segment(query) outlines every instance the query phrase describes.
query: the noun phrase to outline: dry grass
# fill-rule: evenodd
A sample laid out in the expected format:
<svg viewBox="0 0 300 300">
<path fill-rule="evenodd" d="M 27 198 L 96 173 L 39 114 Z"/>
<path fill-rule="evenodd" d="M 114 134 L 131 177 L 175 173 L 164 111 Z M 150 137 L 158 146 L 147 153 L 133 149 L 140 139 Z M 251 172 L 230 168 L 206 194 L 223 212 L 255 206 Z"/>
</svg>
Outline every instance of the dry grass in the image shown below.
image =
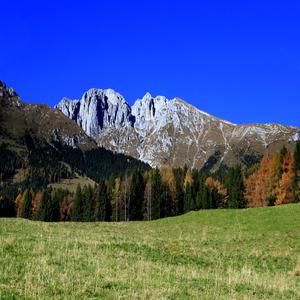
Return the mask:
<svg viewBox="0 0 300 300">
<path fill-rule="evenodd" d="M 77 176 L 76 178 L 68 179 L 64 179 L 62 180 L 58 183 L 51 184 L 48 186 L 52 186 L 54 189 L 58 189 L 59 188 L 68 190 L 71 192 L 75 192 L 78 185 L 79 184 L 80 184 L 82 188 L 85 185 L 89 185 L 93 186 L 97 183 L 88 177 L 82 177 L 78 175 Z"/>
<path fill-rule="evenodd" d="M 17 219 L 0 219 L 0 298 L 7 299 L 100 299 L 282 299 L 300 299 L 300 279 L 298 275 L 300 258 L 300 228 L 299 223 L 300 205 L 289 205 L 281 207 L 245 210 L 217 210 L 194 212 L 178 217 L 150 222 L 106 223 L 43 223 Z"/>
</svg>

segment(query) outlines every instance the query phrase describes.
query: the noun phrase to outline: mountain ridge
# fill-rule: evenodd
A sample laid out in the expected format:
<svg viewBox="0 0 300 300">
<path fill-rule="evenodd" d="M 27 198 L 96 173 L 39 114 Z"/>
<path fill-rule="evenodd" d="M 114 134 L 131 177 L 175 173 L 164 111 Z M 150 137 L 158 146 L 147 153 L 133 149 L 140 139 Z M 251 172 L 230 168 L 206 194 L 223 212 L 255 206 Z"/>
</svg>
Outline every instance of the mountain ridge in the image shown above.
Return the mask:
<svg viewBox="0 0 300 300">
<path fill-rule="evenodd" d="M 201 168 L 210 158 L 215 157 L 216 161 L 213 168 L 219 167 L 223 164 L 230 165 L 238 163 L 246 166 L 248 161 L 258 160 L 269 145 L 276 143 L 280 144 L 291 142 L 300 138 L 298 127 L 280 125 L 276 123 L 260 124 L 246 124 L 238 125 L 209 114 L 179 98 L 168 99 L 163 96 L 153 97 L 148 91 L 141 99 L 137 99 L 131 107 L 123 96 L 111 89 L 105 90 L 90 89 L 91 93 L 84 93 L 81 99 L 77 102 L 79 106 L 86 106 L 91 101 L 110 103 L 109 97 L 119 97 L 127 104 L 122 119 L 115 118 L 116 124 L 107 122 L 98 131 L 84 130 L 95 139 L 98 144 L 110 150 L 127 154 L 144 161 L 155 167 L 170 164 L 176 166 L 186 165 L 190 167 Z M 88 123 L 95 123 L 94 115 L 98 108 L 105 110 L 99 114 L 107 115 L 107 121 L 112 117 L 109 111 L 109 106 L 105 109 L 103 105 L 93 106 L 87 110 L 85 115 L 80 115 L 79 120 L 83 119 Z M 97 97 L 98 91 L 108 91 L 103 93 L 109 98 Z M 64 111 L 63 103 L 59 102 L 55 107 Z M 119 114 L 122 109 L 120 104 L 116 108 Z M 123 122 L 124 118 L 133 122 Z M 78 125 L 82 126 L 80 122 L 76 121 Z"/>
</svg>

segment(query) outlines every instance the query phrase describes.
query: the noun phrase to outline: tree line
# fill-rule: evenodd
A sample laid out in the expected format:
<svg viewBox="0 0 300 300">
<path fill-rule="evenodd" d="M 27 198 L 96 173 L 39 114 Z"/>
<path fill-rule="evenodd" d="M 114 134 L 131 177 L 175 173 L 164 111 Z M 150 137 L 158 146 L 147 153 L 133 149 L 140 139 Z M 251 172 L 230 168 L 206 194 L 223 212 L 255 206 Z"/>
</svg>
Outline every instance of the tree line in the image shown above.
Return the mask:
<svg viewBox="0 0 300 300">
<path fill-rule="evenodd" d="M 238 167 L 229 169 L 226 176 L 226 183 L 221 183 L 218 179 L 200 171 L 183 168 L 164 167 L 159 169 L 152 169 L 148 171 L 135 170 L 126 172 L 123 177 L 112 177 L 108 179 L 101 179 L 96 186 L 86 185 L 82 186 L 78 185 L 75 193 L 49 188 L 41 190 L 35 192 L 32 188 L 28 188 L 16 197 L 16 215 L 20 217 L 45 221 L 119 221 L 150 220 L 179 215 L 192 210 L 219 208 L 242 208 L 247 206 L 243 194 L 244 187 L 242 170 Z"/>
<path fill-rule="evenodd" d="M 165 167 L 147 170 L 138 169 L 128 170 L 121 176 L 112 176 L 106 179 L 102 178 L 95 186 L 87 185 L 82 186 L 78 185 L 75 193 L 64 190 L 48 188 L 40 189 L 27 188 L 17 195 L 15 203 L 17 216 L 36 220 L 49 221 L 119 221 L 150 220 L 179 215 L 194 210 L 224 208 L 239 208 L 278 205 L 294 202 L 300 202 L 300 142 L 298 142 L 293 154 L 284 147 L 272 156 L 265 155 L 259 164 L 253 166 L 249 169 L 243 170 L 239 166 L 220 170 L 212 174 L 204 171 L 194 169 Z"/>
</svg>

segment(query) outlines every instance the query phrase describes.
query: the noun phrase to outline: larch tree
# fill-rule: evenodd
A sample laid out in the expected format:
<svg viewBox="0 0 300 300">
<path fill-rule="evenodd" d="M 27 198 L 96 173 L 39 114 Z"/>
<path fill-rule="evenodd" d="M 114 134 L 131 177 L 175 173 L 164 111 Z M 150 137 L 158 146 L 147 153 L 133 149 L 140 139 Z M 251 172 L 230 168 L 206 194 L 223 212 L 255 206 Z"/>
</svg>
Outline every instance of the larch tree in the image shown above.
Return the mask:
<svg viewBox="0 0 300 300">
<path fill-rule="evenodd" d="M 219 180 L 213 179 L 212 177 L 208 177 L 205 182 L 205 185 L 209 192 L 209 201 L 211 208 L 226 207 L 228 199 L 228 192 L 226 188 L 221 184 Z"/>
<path fill-rule="evenodd" d="M 294 163 L 293 162 L 293 158 L 290 152 L 288 151 L 285 156 L 283 160 L 282 169 L 282 178 L 279 190 L 279 194 L 277 199 L 275 203 L 277 205 L 290 203 L 295 201 L 294 200 L 293 189 L 292 190 L 294 172 L 293 171 L 293 167 Z"/>
<path fill-rule="evenodd" d="M 185 176 L 184 181 L 184 185 L 183 183 L 184 189 L 184 212 L 187 212 L 192 210 L 195 209 L 194 201 L 194 197 L 193 188 L 194 188 L 193 175 L 191 169 L 188 169 Z"/>
<path fill-rule="evenodd" d="M 250 176 L 244 181 L 245 187 L 245 191 L 244 196 L 247 202 L 248 207 L 260 207 L 267 206 L 269 202 L 269 198 L 271 187 L 270 165 L 271 161 L 268 155 L 264 155 L 261 161 L 258 169 Z"/>
<path fill-rule="evenodd" d="M 161 176 L 164 189 L 163 193 L 164 197 L 163 202 L 164 200 L 164 205 L 163 209 L 165 217 L 166 216 L 172 216 L 177 215 L 178 211 L 178 200 L 177 193 L 176 180 L 174 174 L 173 169 L 171 166 L 167 166 L 160 169 Z"/>
</svg>

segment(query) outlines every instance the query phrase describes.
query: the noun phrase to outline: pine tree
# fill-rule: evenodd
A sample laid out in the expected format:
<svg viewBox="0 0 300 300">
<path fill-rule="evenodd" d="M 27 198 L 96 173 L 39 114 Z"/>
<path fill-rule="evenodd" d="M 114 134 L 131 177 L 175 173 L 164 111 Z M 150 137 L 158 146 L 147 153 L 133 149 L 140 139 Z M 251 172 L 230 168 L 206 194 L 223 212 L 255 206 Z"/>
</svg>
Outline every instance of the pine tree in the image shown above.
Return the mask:
<svg viewBox="0 0 300 300">
<path fill-rule="evenodd" d="M 300 141 L 297 141 L 294 153 L 294 159 L 293 170 L 294 174 L 293 179 L 293 183 L 292 187 L 293 189 L 294 201 L 296 202 L 300 202 Z"/>
<path fill-rule="evenodd" d="M 206 187 L 205 186 L 206 176 L 202 174 L 203 175 L 199 176 L 198 188 L 196 189 L 198 190 L 196 198 L 196 210 L 203 209 L 203 202 L 206 202 L 202 199 L 206 196 L 204 195 Z"/>
<path fill-rule="evenodd" d="M 94 217 L 95 221 L 104 221 L 105 217 L 105 206 L 107 195 L 105 180 L 101 179 L 103 180 L 100 180 L 98 187 L 97 195 L 95 201 L 95 206 Z"/>
<path fill-rule="evenodd" d="M 228 175 L 228 186 L 227 184 L 229 197 L 228 198 L 228 207 L 231 208 L 242 208 L 246 207 L 246 202 L 244 198 L 244 185 L 242 171 L 240 166 L 236 166 L 236 167 L 230 169 L 227 175 Z"/>
<path fill-rule="evenodd" d="M 36 219 L 42 221 L 49 221 L 49 207 L 50 197 L 49 192 L 47 189 L 42 191 L 41 200 L 37 214 Z"/>
<path fill-rule="evenodd" d="M 280 163 L 278 171 L 278 178 L 281 178 L 283 173 L 283 169 L 282 165 L 285 157 L 288 151 L 286 147 L 284 146 L 283 146 L 280 151 L 279 153 L 280 159 Z"/>
<path fill-rule="evenodd" d="M 60 200 L 61 200 L 63 196 L 63 192 L 60 190 L 54 190 L 52 194 L 49 202 L 49 219 L 48 221 L 52 222 L 56 222 L 60 221 Z"/>
<path fill-rule="evenodd" d="M 211 207 L 211 202 L 209 198 L 210 194 L 209 196 L 209 189 L 204 185 L 203 184 L 203 189 L 201 203 L 202 209 L 210 209 Z"/>
<path fill-rule="evenodd" d="M 28 219 L 31 219 L 32 217 L 32 205 L 33 193 L 31 189 L 27 189 L 25 192 L 24 196 L 24 200 L 22 210 L 21 217 Z"/>
<path fill-rule="evenodd" d="M 153 172 L 152 179 L 152 211 L 151 215 L 153 220 L 156 219 L 161 218 L 163 214 L 162 213 L 161 208 L 162 210 L 163 195 L 162 182 L 160 173 L 159 169 L 156 168 Z"/>
<path fill-rule="evenodd" d="M 108 222 L 111 221 L 112 213 L 112 189 L 111 189 L 109 184 L 108 183 L 107 191 L 107 195 L 105 205 L 105 212 L 104 221 Z"/>
<path fill-rule="evenodd" d="M 131 201 L 129 209 L 129 220 L 142 220 L 143 218 L 143 209 L 144 189 L 144 185 L 143 178 L 140 172 L 139 171 L 135 171 L 132 176 L 132 180 L 131 195 Z"/>
<path fill-rule="evenodd" d="M 193 188 L 191 184 L 192 183 L 186 183 L 185 187 L 184 200 L 184 211 L 185 213 L 190 211 L 194 209 L 193 204 Z"/>
<path fill-rule="evenodd" d="M 187 168 L 184 174 L 184 170 L 181 168 L 177 168 L 173 170 L 175 178 L 176 183 L 176 187 L 177 205 L 178 209 L 177 214 L 183 214 L 184 212 L 184 176 L 187 170 Z"/>
<path fill-rule="evenodd" d="M 80 184 L 78 184 L 75 194 L 74 199 L 72 213 L 72 221 L 82 221 L 83 219 L 83 207 L 82 190 Z"/>
<path fill-rule="evenodd" d="M 111 205 L 111 199 L 110 194 L 108 190 L 107 184 L 104 180 L 100 180 L 98 187 L 98 190 L 95 202 L 96 202 L 95 206 L 94 219 L 97 221 L 110 221 L 111 219 L 112 210 Z"/>
<path fill-rule="evenodd" d="M 82 220 L 85 221 L 91 221 L 92 217 L 93 196 L 93 190 L 91 185 L 84 185 L 83 189 L 82 190 L 82 206 L 83 204 L 82 211 Z"/>
</svg>

